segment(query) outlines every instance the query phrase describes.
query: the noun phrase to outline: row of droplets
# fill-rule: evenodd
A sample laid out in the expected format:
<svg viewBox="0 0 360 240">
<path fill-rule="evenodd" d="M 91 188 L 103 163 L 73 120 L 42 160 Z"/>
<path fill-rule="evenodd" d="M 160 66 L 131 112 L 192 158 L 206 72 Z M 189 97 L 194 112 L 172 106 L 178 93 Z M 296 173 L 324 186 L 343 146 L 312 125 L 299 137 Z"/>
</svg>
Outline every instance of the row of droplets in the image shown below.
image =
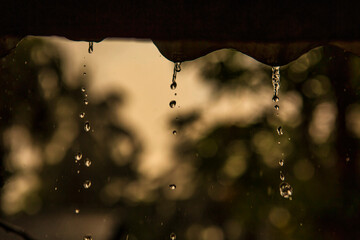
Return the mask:
<svg viewBox="0 0 360 240">
<path fill-rule="evenodd" d="M 275 103 L 274 108 L 277 112 L 280 108 L 278 104 L 279 100 L 280 79 L 280 67 L 278 66 L 274 66 L 276 67 L 272 67 L 272 82 L 274 94 L 271 100 Z M 285 176 L 282 170 L 280 170 L 280 174 L 279 172 L 281 182 L 279 187 L 280 195 L 285 198 L 292 200 L 293 189 L 289 183 L 285 182 Z M 281 136 L 284 134 L 282 126 L 278 126 L 276 130 L 278 135 Z M 279 161 L 279 164 L 282 169 L 284 165 L 284 153 L 282 153 L 282 157 Z M 282 143 L 279 139 L 278 144 Z M 278 117 L 278 112 L 276 114 Z"/>
</svg>

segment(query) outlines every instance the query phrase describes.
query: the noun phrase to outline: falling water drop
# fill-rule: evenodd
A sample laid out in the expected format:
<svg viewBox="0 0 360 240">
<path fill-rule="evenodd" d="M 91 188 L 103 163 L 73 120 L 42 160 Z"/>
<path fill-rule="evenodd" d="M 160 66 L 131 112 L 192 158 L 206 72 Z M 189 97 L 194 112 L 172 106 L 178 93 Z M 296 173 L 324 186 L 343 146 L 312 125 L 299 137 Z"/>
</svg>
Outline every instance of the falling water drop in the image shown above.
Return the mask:
<svg viewBox="0 0 360 240">
<path fill-rule="evenodd" d="M 170 107 L 173 108 L 176 106 L 176 101 L 174 100 L 172 100 L 169 104 Z"/>
<path fill-rule="evenodd" d="M 173 133 L 173 135 L 177 135 L 177 131 L 175 130 L 171 133 Z"/>
<path fill-rule="evenodd" d="M 80 210 L 79 209 L 75 209 L 75 213 L 78 214 L 79 214 Z"/>
<path fill-rule="evenodd" d="M 76 162 L 82 159 L 82 154 L 83 153 L 79 152 L 75 155 L 75 158 Z"/>
<path fill-rule="evenodd" d="M 279 105 L 276 105 L 274 106 L 275 110 L 279 110 Z"/>
<path fill-rule="evenodd" d="M 280 125 L 277 129 L 278 136 L 279 135 L 283 135 L 283 131 L 281 126 Z"/>
<path fill-rule="evenodd" d="M 90 159 L 88 158 L 86 158 L 85 161 L 85 165 L 86 167 L 90 167 L 92 163 Z"/>
<path fill-rule="evenodd" d="M 279 97 L 275 95 L 274 95 L 272 99 L 273 102 L 278 102 L 279 101 Z"/>
<path fill-rule="evenodd" d="M 287 198 L 291 200 L 293 192 L 293 189 L 290 184 L 286 182 L 282 182 L 279 187 L 280 193 L 280 194 L 282 197 Z"/>
<path fill-rule="evenodd" d="M 79 115 L 80 118 L 84 118 L 85 116 L 85 112 L 81 112 Z"/>
<path fill-rule="evenodd" d="M 83 184 L 84 188 L 87 189 L 91 187 L 91 181 L 89 180 L 85 180 L 85 182 Z"/>
<path fill-rule="evenodd" d="M 93 51 L 93 42 L 89 42 L 88 54 L 89 52 L 91 54 Z"/>
<path fill-rule="evenodd" d="M 284 165 L 284 159 L 280 159 L 279 161 L 279 165 L 282 166 Z"/>
<path fill-rule="evenodd" d="M 92 236 L 90 235 L 85 235 L 83 238 L 83 240 L 93 240 Z"/>
<path fill-rule="evenodd" d="M 84 99 L 84 104 L 87 105 L 89 104 L 87 103 L 89 103 L 87 99 Z"/>
<path fill-rule="evenodd" d="M 174 184 L 170 184 L 169 187 L 171 190 L 175 190 L 176 189 L 176 185 Z"/>
<path fill-rule="evenodd" d="M 283 181 L 285 180 L 285 177 L 282 171 L 280 171 L 280 180 Z"/>
<path fill-rule="evenodd" d="M 81 90 L 82 92 L 86 92 L 86 88 L 84 87 L 82 87 Z"/>
<path fill-rule="evenodd" d="M 177 239 L 176 238 L 176 234 L 175 233 L 171 233 L 170 235 L 170 239 L 173 240 Z"/>
<path fill-rule="evenodd" d="M 176 82 L 172 82 L 170 86 L 171 89 L 174 90 L 176 89 L 177 85 L 177 83 Z"/>
<path fill-rule="evenodd" d="M 84 130 L 87 132 L 89 132 L 91 128 L 90 125 L 89 121 L 86 121 L 84 124 Z"/>
</svg>

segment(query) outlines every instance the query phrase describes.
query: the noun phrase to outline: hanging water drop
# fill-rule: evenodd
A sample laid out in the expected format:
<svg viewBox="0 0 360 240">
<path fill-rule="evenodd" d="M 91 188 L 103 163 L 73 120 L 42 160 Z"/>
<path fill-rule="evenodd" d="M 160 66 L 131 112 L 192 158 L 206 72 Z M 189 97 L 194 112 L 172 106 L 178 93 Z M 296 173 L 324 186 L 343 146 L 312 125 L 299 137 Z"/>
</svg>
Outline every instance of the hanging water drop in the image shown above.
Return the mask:
<svg viewBox="0 0 360 240">
<path fill-rule="evenodd" d="M 170 235 L 170 239 L 173 240 L 177 239 L 176 238 L 176 234 L 175 233 L 171 233 Z"/>
<path fill-rule="evenodd" d="M 81 112 L 79 115 L 80 118 L 84 118 L 85 116 L 85 112 Z"/>
<path fill-rule="evenodd" d="M 82 154 L 83 153 L 79 152 L 75 155 L 75 158 L 76 162 L 82 159 Z"/>
<path fill-rule="evenodd" d="M 177 131 L 175 130 L 171 133 L 173 133 L 173 135 L 177 135 Z"/>
<path fill-rule="evenodd" d="M 174 100 L 172 100 L 169 104 L 170 107 L 173 108 L 176 106 L 176 101 Z"/>
<path fill-rule="evenodd" d="M 285 180 L 285 176 L 281 170 L 280 172 L 280 180 L 283 181 Z"/>
<path fill-rule="evenodd" d="M 91 54 L 93 51 L 93 42 L 89 42 L 88 54 L 89 52 Z"/>
<path fill-rule="evenodd" d="M 176 89 L 177 85 L 177 83 L 176 82 L 172 82 L 170 86 L 171 89 L 174 90 Z"/>
<path fill-rule="evenodd" d="M 86 167 L 90 167 L 92 163 L 90 159 L 88 158 L 86 158 L 85 161 L 85 165 Z"/>
<path fill-rule="evenodd" d="M 88 235 L 87 235 L 83 237 L 83 240 L 93 240 L 92 236 Z"/>
<path fill-rule="evenodd" d="M 279 135 L 283 135 L 283 131 L 281 126 L 280 125 L 277 129 L 278 136 Z"/>
<path fill-rule="evenodd" d="M 87 189 L 91 187 L 91 181 L 90 180 L 86 180 L 83 184 L 84 188 Z"/>
<path fill-rule="evenodd" d="M 89 132 L 91 128 L 90 125 L 89 121 L 86 121 L 84 124 L 84 130 L 87 132 Z"/>
<path fill-rule="evenodd" d="M 282 166 L 284 165 L 284 159 L 280 159 L 279 161 L 279 165 Z"/>
<path fill-rule="evenodd" d="M 292 199 L 293 189 L 290 184 L 286 182 L 282 182 L 279 187 L 280 193 L 281 196 L 285 198 L 287 198 L 291 200 Z"/>
<path fill-rule="evenodd" d="M 175 190 L 176 189 L 176 185 L 174 184 L 170 184 L 169 187 L 171 190 Z"/>
<path fill-rule="evenodd" d="M 87 105 L 89 104 L 87 103 L 89 103 L 87 99 L 84 99 L 84 104 Z"/>
</svg>

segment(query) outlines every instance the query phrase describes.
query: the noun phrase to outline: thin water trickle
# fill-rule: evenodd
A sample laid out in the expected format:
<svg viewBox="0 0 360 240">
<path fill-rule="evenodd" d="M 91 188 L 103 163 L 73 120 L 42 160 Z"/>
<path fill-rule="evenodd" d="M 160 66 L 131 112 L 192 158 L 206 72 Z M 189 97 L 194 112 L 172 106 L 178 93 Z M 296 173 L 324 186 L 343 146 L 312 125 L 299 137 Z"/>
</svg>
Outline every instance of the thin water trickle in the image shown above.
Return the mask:
<svg viewBox="0 0 360 240">
<path fill-rule="evenodd" d="M 169 105 L 172 109 L 173 108 L 176 106 L 176 102 L 177 101 L 174 100 L 170 101 Z"/>
<path fill-rule="evenodd" d="M 91 128 L 90 125 L 89 121 L 86 121 L 84 124 L 84 130 L 87 132 L 89 132 Z"/>
<path fill-rule="evenodd" d="M 170 184 L 169 187 L 171 190 L 175 190 L 176 189 L 176 185 L 174 184 Z"/>
<path fill-rule="evenodd" d="M 172 80 L 172 82 L 170 86 L 172 90 L 175 90 L 177 86 L 176 80 L 177 72 L 180 72 L 181 70 L 181 62 L 176 62 L 174 65 L 173 75 Z"/>
<path fill-rule="evenodd" d="M 84 188 L 86 189 L 90 188 L 92 183 L 91 182 L 90 180 L 85 180 L 85 182 L 83 184 Z"/>
<path fill-rule="evenodd" d="M 90 55 L 93 51 L 93 42 L 89 42 L 88 54 L 89 53 Z"/>
</svg>

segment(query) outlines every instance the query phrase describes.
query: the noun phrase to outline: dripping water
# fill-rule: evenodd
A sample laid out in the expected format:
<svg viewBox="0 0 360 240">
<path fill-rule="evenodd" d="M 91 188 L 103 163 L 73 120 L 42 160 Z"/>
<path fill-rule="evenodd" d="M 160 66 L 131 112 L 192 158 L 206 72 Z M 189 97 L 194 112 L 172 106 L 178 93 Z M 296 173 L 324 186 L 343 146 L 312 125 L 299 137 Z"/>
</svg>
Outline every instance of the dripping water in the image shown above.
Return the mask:
<svg viewBox="0 0 360 240">
<path fill-rule="evenodd" d="M 93 53 L 93 42 L 89 42 L 89 46 L 88 51 L 89 54 Z"/>
</svg>

